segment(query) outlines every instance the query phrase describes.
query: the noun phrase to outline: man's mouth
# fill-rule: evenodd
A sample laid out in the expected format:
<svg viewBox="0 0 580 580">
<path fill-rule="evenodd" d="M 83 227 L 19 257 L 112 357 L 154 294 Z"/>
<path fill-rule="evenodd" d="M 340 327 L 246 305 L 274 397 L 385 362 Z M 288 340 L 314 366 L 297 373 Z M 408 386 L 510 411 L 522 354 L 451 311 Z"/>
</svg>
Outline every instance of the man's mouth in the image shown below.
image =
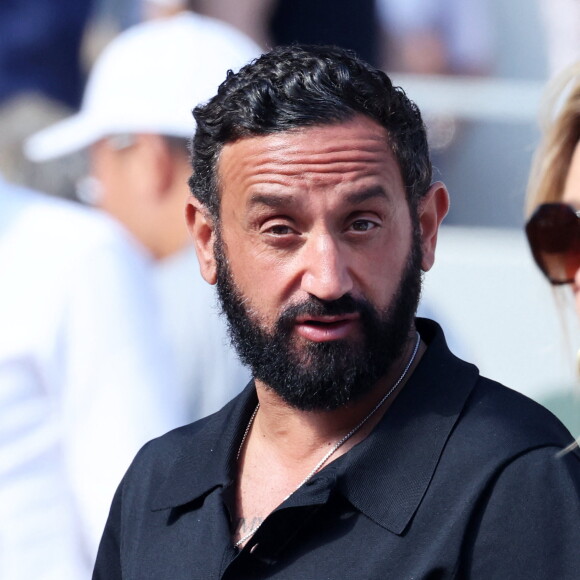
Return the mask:
<svg viewBox="0 0 580 580">
<path fill-rule="evenodd" d="M 352 314 L 325 316 L 300 316 L 296 318 L 294 326 L 297 333 L 304 338 L 314 342 L 321 342 L 345 339 L 351 335 L 357 329 L 359 318 L 359 313 L 353 313 Z"/>
</svg>

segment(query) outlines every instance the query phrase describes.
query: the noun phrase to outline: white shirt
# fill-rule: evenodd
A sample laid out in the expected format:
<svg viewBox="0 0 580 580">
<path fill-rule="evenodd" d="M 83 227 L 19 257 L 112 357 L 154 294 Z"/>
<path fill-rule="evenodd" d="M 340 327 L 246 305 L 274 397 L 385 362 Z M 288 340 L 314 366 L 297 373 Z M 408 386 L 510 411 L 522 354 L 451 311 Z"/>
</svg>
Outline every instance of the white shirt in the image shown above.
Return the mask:
<svg viewBox="0 0 580 580">
<path fill-rule="evenodd" d="M 139 447 L 149 439 L 185 422 L 172 369 L 160 338 L 155 299 L 148 262 L 116 225 L 92 210 L 19 189 L 0 181 L 0 579 L 5 580 L 80 580 L 90 577 L 92 565 L 114 490 Z"/>
</svg>

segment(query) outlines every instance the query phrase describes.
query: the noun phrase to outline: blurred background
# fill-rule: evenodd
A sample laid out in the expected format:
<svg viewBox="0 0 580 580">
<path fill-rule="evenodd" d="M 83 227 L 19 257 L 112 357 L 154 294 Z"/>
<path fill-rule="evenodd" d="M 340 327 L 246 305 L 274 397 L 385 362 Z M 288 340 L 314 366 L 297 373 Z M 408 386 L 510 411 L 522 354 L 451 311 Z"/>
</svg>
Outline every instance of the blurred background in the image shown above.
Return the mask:
<svg viewBox="0 0 580 580">
<path fill-rule="evenodd" d="M 580 55 L 580 9 L 576 0 L 373 0 L 367 1 L 281 0 L 38 0 L 14 1 L 0 5 L 0 171 L 9 180 L 61 197 L 76 198 L 75 182 L 87 171 L 83 153 L 54 161 L 33 164 L 21 154 L 25 137 L 78 109 L 84 82 L 102 48 L 123 29 L 144 19 L 161 18 L 187 8 L 228 21 L 264 47 L 293 40 L 346 44 L 389 72 L 419 106 L 427 121 L 437 179 L 446 182 L 453 201 L 441 237 L 436 266 L 426 277 L 423 311 L 444 323 L 455 351 L 477 363 L 482 372 L 541 401 L 549 398 L 555 389 L 569 388 L 577 382 L 576 353 L 580 337 L 566 290 L 556 297 L 535 269 L 523 237 L 524 201 L 530 162 L 539 137 L 538 122 L 542 93 L 548 79 Z"/>
<path fill-rule="evenodd" d="M 344 45 L 387 72 L 419 106 L 426 121 L 436 178 L 445 182 L 451 195 L 451 210 L 441 230 L 434 268 L 425 277 L 420 313 L 441 322 L 454 352 L 479 366 L 481 373 L 539 400 L 559 415 L 576 437 L 580 432 L 580 415 L 569 402 L 571 393 L 578 392 L 580 332 L 569 286 L 554 292 L 534 264 L 523 233 L 528 172 L 540 137 L 539 121 L 546 84 L 571 62 L 580 59 L 580 0 L 170 0 L 1 0 L 0 5 L 0 499 L 0 577 L 78 580 L 89 576 L 113 490 L 138 447 L 153 436 L 215 410 L 245 385 L 247 374 L 229 350 L 210 289 L 197 272 L 197 262 L 182 218 L 189 168 L 186 137 L 191 135 L 193 96 L 215 86 L 215 72 L 238 66 L 270 46 L 296 41 Z M 44 132 L 34 162 L 29 137 L 80 110 L 83 122 L 94 134 L 72 153 L 56 157 L 58 133 Z M 147 26 L 126 35 L 107 53 L 102 50 L 134 24 L 165 19 L 166 27 Z M 99 95 L 100 108 L 82 97 L 90 72 L 101 70 L 87 95 Z M 234 28 L 190 14 L 175 16 L 185 10 L 222 20 Z M 92 123 L 97 115 L 102 122 L 115 120 L 117 132 Z M 103 223 L 98 211 L 82 206 L 95 204 L 114 221 Z M 132 367 L 123 373 L 106 359 L 112 354 L 118 365 Z M 30 198 L 19 186 L 42 192 Z M 76 337 L 60 329 L 72 327 L 78 330 Z M 68 431 L 63 417 L 75 418 Z"/>
</svg>

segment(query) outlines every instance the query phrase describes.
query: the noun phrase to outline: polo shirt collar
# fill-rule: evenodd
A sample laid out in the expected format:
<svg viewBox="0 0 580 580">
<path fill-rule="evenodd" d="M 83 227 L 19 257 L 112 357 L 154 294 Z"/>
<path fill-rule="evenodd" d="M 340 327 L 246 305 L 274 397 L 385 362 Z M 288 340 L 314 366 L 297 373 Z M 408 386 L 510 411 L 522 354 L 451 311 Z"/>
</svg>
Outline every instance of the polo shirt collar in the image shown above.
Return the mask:
<svg viewBox="0 0 580 580">
<path fill-rule="evenodd" d="M 237 455 L 245 430 L 258 402 L 253 380 L 244 390 L 219 412 L 185 428 L 191 430 L 191 435 L 181 454 L 171 466 L 163 483 L 151 502 L 151 509 L 158 510 L 182 506 L 207 494 L 217 487 L 225 487 L 232 483 L 236 475 L 235 471 Z"/>
<path fill-rule="evenodd" d="M 318 477 L 336 479 L 340 491 L 357 509 L 379 525 L 397 534 L 403 533 L 426 492 L 446 442 L 479 375 L 477 368 L 454 357 L 448 349 L 441 329 L 435 322 L 418 319 L 417 326 L 428 348 L 414 372 L 378 425 L 366 439 L 319 473 Z M 172 508 L 187 504 L 209 493 L 217 487 L 227 487 L 235 479 L 236 458 L 244 431 L 258 402 L 253 381 L 221 411 L 186 428 L 193 432 L 182 453 L 168 471 L 167 476 L 150 505 L 153 510 Z"/>
</svg>

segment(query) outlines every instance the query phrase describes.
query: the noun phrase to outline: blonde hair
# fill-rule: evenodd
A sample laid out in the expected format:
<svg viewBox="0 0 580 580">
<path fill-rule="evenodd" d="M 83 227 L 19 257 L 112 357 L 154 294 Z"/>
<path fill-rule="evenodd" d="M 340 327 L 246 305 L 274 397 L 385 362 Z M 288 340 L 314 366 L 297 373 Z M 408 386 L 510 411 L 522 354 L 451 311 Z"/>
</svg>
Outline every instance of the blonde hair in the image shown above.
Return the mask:
<svg viewBox="0 0 580 580">
<path fill-rule="evenodd" d="M 526 211 L 529 215 L 539 204 L 559 201 L 562 197 L 566 179 L 574 151 L 580 139 L 580 62 L 577 62 L 559 75 L 548 85 L 540 112 L 542 138 L 533 160 L 527 191 Z"/>
</svg>

